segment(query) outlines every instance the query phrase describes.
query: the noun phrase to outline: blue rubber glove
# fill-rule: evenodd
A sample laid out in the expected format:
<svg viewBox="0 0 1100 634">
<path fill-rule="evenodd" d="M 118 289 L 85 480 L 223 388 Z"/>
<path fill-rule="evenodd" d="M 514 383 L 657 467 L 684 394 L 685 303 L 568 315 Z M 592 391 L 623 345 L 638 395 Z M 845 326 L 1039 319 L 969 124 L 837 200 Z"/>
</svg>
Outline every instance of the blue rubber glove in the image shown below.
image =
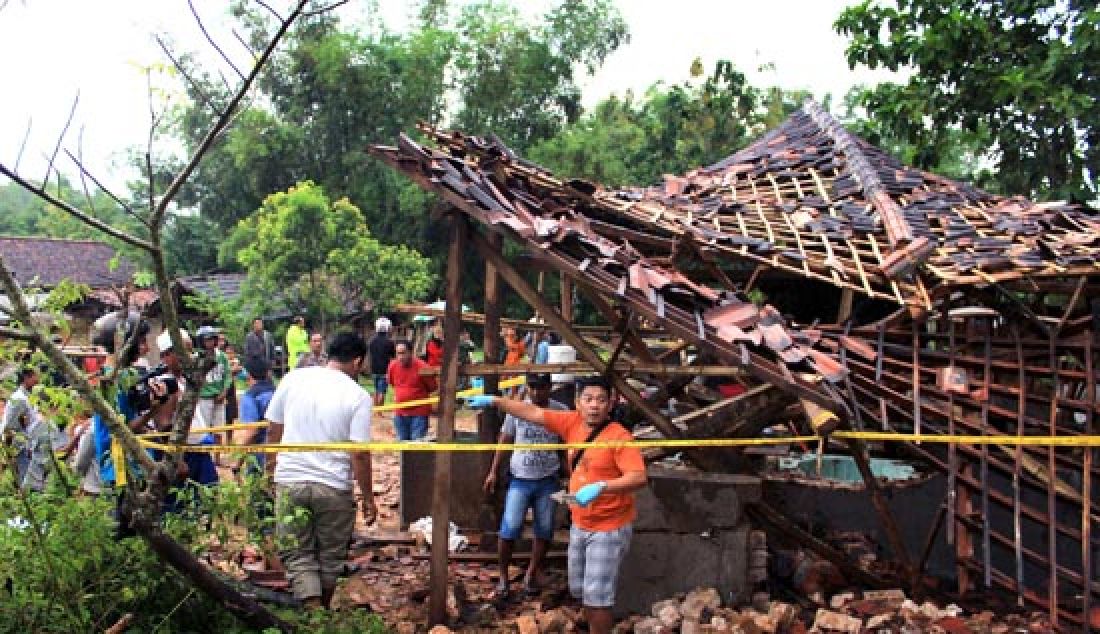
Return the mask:
<svg viewBox="0 0 1100 634">
<path fill-rule="evenodd" d="M 574 498 L 579 506 L 585 507 L 599 496 L 604 491 L 607 486 L 606 482 L 602 481 L 588 484 L 582 487 L 574 494 Z"/>
<path fill-rule="evenodd" d="M 492 407 L 495 396 L 491 395 L 477 395 L 473 396 L 465 397 L 465 405 L 473 409 L 482 409 Z"/>
</svg>

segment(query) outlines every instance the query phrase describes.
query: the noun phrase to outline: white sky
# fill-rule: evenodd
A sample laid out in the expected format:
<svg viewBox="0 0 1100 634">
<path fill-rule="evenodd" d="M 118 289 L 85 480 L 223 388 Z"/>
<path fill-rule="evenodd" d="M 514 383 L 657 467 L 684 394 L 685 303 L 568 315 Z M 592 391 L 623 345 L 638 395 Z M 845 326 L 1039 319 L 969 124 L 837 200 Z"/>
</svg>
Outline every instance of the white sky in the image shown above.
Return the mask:
<svg viewBox="0 0 1100 634">
<path fill-rule="evenodd" d="M 150 115 L 143 66 L 153 63 L 167 63 L 151 35 L 163 32 L 182 49 L 210 51 L 184 0 L 6 0 L 0 2 L 0 87 L 0 161 L 13 165 L 29 121 L 33 122 L 20 168 L 30 177 L 40 180 L 46 167 L 43 156 L 51 153 L 78 90 L 81 97 L 65 146 L 76 153 L 78 134 L 83 126 L 83 155 L 95 174 L 119 189 L 126 176 L 123 152 L 129 147 L 145 145 Z M 853 85 L 888 79 L 888 74 L 848 69 L 844 55 L 845 40 L 832 30 L 832 23 L 848 0 L 617 0 L 631 31 L 631 42 L 612 55 L 596 75 L 581 81 L 587 106 L 612 93 L 633 89 L 637 94 L 658 80 L 673 84 L 686 80 L 692 59 L 700 56 L 708 73 L 717 59 L 728 58 L 756 84 L 809 89 L 820 99 L 830 91 L 837 100 Z M 411 9 L 402 0 L 378 0 L 384 22 L 399 29 Z M 215 30 L 229 2 L 223 0 L 193 0 L 205 22 Z M 225 28 L 219 30 L 219 44 L 247 68 L 247 56 Z M 346 20 L 362 19 L 370 5 L 363 0 L 353 0 L 342 12 Z M 524 4 L 525 13 L 538 14 L 547 0 Z M 757 67 L 773 62 L 775 70 L 759 72 Z M 282 9 L 287 3 L 275 1 L 270 4 Z"/>
</svg>

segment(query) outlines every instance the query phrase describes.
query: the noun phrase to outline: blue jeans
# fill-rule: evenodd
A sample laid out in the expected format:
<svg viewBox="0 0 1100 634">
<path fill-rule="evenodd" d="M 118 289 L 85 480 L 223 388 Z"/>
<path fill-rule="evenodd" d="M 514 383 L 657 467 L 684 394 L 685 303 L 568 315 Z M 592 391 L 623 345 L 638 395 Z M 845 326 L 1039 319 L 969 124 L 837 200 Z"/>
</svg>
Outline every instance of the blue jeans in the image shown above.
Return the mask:
<svg viewBox="0 0 1100 634">
<path fill-rule="evenodd" d="M 384 398 L 388 389 L 387 379 L 385 374 L 375 374 L 373 377 L 373 383 L 376 394 L 381 394 Z"/>
<path fill-rule="evenodd" d="M 428 428 L 428 416 L 424 415 L 409 415 L 395 414 L 394 419 L 394 423 L 397 439 L 401 441 L 419 440 L 427 434 Z"/>
<path fill-rule="evenodd" d="M 532 508 L 534 512 L 534 533 L 536 538 L 550 541 L 553 537 L 553 526 L 555 503 L 550 496 L 560 488 L 557 475 L 538 479 L 524 479 L 512 477 L 506 494 L 504 511 L 502 516 L 499 537 L 506 540 L 515 540 L 520 536 L 527 509 Z"/>
</svg>

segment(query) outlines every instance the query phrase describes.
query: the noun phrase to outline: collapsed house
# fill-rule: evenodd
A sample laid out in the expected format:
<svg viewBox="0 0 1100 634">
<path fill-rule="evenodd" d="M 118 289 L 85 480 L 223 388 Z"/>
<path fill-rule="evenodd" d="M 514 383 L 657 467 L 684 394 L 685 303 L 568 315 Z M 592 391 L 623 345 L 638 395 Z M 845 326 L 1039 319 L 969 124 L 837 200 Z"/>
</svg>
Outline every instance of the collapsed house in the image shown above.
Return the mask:
<svg viewBox="0 0 1100 634">
<path fill-rule="evenodd" d="M 872 569 L 850 552 L 819 540 L 785 512 L 757 499 L 748 509 L 755 522 L 803 543 L 858 582 L 919 588 L 932 542 L 949 548 L 955 597 L 999 593 L 1021 606 L 1046 610 L 1056 628 L 1086 628 L 1099 594 L 1095 442 L 1098 408 L 1096 333 L 1100 330 L 1100 215 L 1086 207 L 1002 197 L 907 166 L 851 134 L 816 104 L 808 103 L 785 123 L 727 159 L 653 186 L 608 190 L 582 180 L 563 180 L 514 154 L 499 141 L 425 128 L 434 149 L 402 135 L 396 147 L 375 147 L 372 152 L 447 203 L 461 217 L 518 242 L 535 259 L 581 290 L 622 336 L 607 364 L 630 363 L 615 379 L 625 398 L 666 438 L 754 437 L 796 412 L 797 432 L 847 430 L 902 433 L 908 437 L 880 443 L 852 437 L 828 444 L 846 449 L 883 536 L 889 565 Z M 930 528 L 926 540 L 907 538 L 890 503 L 890 484 L 872 468 L 871 454 L 905 459 L 942 478 L 942 498 L 922 510 Z M 670 361 L 650 350 L 638 334 L 642 327 L 663 332 L 696 352 L 692 364 L 741 368 L 746 392 L 704 405 L 684 394 L 692 374 L 659 366 Z M 472 246 L 549 324 L 562 323 L 563 335 L 595 369 L 605 365 L 569 327 L 569 311 L 540 300 L 483 235 L 470 231 Z M 743 448 L 687 450 L 684 457 L 701 470 L 751 473 L 775 462 L 751 458 Z M 670 396 L 688 413 L 672 418 L 664 408 Z M 648 400 L 621 373 L 648 385 Z M 944 435 L 966 437 L 956 442 L 927 442 Z M 767 302 L 749 301 L 753 290 L 763 291 Z M 1035 437 L 1035 444 L 1015 442 L 1017 436 Z"/>
</svg>

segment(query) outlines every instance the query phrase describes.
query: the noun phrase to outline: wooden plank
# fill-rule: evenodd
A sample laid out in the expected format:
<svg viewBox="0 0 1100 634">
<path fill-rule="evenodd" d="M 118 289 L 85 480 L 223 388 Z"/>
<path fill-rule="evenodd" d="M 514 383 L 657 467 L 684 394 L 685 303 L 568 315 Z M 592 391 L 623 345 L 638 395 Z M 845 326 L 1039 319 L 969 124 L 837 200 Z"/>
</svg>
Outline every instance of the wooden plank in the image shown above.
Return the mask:
<svg viewBox="0 0 1100 634">
<path fill-rule="evenodd" d="M 451 235 L 446 282 L 446 310 L 444 320 L 443 371 L 439 393 L 440 401 L 437 435 L 438 442 L 454 442 L 454 420 L 457 407 L 456 397 L 458 356 L 458 342 L 461 331 L 462 283 L 463 258 L 468 230 L 464 216 L 451 214 Z M 432 518 L 433 523 L 431 560 L 429 620 L 432 625 L 447 624 L 446 604 L 448 581 L 448 554 L 452 469 L 451 452 L 438 452 L 434 460 Z"/>
</svg>

